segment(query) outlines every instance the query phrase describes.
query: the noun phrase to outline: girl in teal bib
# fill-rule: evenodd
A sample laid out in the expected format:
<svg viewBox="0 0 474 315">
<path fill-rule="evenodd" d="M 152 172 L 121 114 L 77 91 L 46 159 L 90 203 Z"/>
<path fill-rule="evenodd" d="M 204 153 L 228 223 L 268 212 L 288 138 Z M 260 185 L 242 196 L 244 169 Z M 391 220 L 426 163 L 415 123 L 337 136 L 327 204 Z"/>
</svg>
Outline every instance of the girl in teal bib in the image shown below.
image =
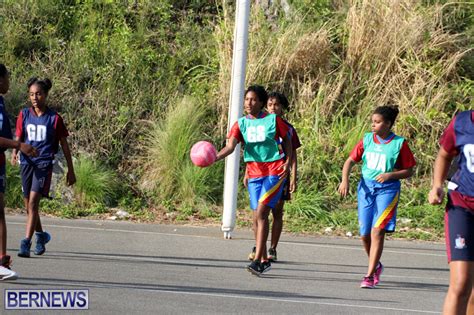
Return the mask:
<svg viewBox="0 0 474 315">
<path fill-rule="evenodd" d="M 374 288 L 380 281 L 380 277 L 384 268 L 380 260 L 382 254 L 385 234 L 395 231 L 396 219 L 396 213 L 400 191 L 400 179 L 407 178 L 412 175 L 415 164 L 414 158 L 404 138 L 394 134 L 391 130 L 398 114 L 398 108 L 393 106 L 381 106 L 376 109 L 372 116 L 372 132 L 365 134 L 363 139 L 357 144 L 344 164 L 342 172 L 342 181 L 338 189 L 341 196 L 345 197 L 349 191 L 349 177 L 352 166 L 359 161 L 363 161 L 362 170 L 362 177 L 358 187 L 358 213 L 360 234 L 364 247 L 369 259 L 368 271 L 361 283 L 360 288 Z"/>
<path fill-rule="evenodd" d="M 239 142 L 244 143 L 244 160 L 246 164 L 246 174 L 248 178 L 248 187 L 251 208 L 253 209 L 254 222 L 253 227 L 256 241 L 255 252 L 252 263 L 246 269 L 257 276 L 271 269 L 271 265 L 267 257 L 266 243 L 269 232 L 269 226 L 268 217 L 271 210 L 280 199 L 289 168 L 288 162 L 281 157 L 278 148 L 277 139 L 282 137 L 284 149 L 291 152 L 291 140 L 288 135 L 289 129 L 282 119 L 274 114 L 267 114 L 262 111 L 268 97 L 264 88 L 260 86 L 250 86 L 245 93 L 244 107 L 247 115 L 239 119 L 232 127 L 229 133 L 227 145 L 217 154 L 217 160 L 221 160 L 233 152 Z"/>
</svg>

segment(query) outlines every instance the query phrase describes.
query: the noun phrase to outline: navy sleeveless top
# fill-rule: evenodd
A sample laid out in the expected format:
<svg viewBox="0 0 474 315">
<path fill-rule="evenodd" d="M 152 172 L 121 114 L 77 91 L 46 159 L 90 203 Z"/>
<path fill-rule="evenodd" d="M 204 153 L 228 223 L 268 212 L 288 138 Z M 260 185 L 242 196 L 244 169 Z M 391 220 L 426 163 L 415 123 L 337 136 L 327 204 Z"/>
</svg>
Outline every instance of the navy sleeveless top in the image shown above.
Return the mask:
<svg viewBox="0 0 474 315">
<path fill-rule="evenodd" d="M 40 116 L 37 116 L 32 107 L 23 109 L 20 113 L 21 126 L 17 125 L 17 135 L 22 141 L 35 147 L 38 151 L 38 156 L 34 157 L 28 157 L 21 152 L 20 164 L 27 164 L 44 167 L 52 163 L 57 152 L 59 143 L 59 138 L 57 134 L 57 125 L 60 117 L 58 113 L 49 108 Z M 22 128 L 18 131 L 18 127 Z"/>
<path fill-rule="evenodd" d="M 456 146 L 459 150 L 460 154 L 459 153 L 458 169 L 450 180 L 455 183 L 459 186 L 456 190 L 465 195 L 474 196 L 474 122 L 472 119 L 472 110 L 468 110 L 460 113 L 457 116 L 454 123 L 454 127 Z"/>
</svg>

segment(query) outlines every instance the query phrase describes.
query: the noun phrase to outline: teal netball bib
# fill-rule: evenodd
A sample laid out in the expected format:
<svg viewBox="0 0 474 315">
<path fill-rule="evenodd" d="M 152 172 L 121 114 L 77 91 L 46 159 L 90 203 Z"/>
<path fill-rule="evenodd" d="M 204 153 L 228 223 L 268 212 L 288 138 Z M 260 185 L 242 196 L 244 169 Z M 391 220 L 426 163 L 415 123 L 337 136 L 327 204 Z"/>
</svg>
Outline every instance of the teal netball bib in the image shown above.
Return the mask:
<svg viewBox="0 0 474 315">
<path fill-rule="evenodd" d="M 366 133 L 363 140 L 364 150 L 362 158 L 363 162 L 362 171 L 362 177 L 365 179 L 370 179 L 374 180 L 380 174 L 393 171 L 400 152 L 400 150 L 405 139 L 397 135 L 389 142 L 384 144 L 375 143 L 373 133 Z"/>
<path fill-rule="evenodd" d="M 264 117 L 257 119 L 251 119 L 243 117 L 238 120 L 239 127 L 244 139 L 245 144 L 244 153 L 244 162 L 272 162 L 281 159 L 277 143 L 275 139 L 276 131 L 276 114 L 269 114 Z"/>
</svg>

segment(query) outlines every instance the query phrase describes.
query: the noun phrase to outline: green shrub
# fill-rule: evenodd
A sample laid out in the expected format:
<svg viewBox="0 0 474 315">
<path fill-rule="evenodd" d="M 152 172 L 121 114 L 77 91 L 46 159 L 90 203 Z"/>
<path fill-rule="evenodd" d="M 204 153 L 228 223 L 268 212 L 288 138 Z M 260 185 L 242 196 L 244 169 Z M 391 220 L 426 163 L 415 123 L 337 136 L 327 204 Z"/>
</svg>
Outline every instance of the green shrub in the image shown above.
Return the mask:
<svg viewBox="0 0 474 315">
<path fill-rule="evenodd" d="M 82 206 L 101 205 L 99 204 L 111 205 L 117 202 L 116 197 L 118 181 L 115 172 L 102 165 L 98 162 L 89 157 L 84 156 L 80 156 L 74 166 L 77 182 L 72 186 L 75 194 L 75 201 Z"/>
<path fill-rule="evenodd" d="M 7 185 L 5 193 L 5 206 L 9 208 L 24 208 L 24 202 L 22 190 L 22 182 L 20 174 L 20 166 L 12 166 L 8 162 L 6 166 L 7 174 Z"/>
<path fill-rule="evenodd" d="M 161 122 L 155 125 L 151 130 L 148 136 L 147 146 L 144 152 L 144 172 L 141 180 L 144 191 L 151 191 L 155 200 L 172 200 L 177 203 L 182 203 L 188 205 L 182 210 L 189 213 L 189 207 L 204 201 L 216 201 L 216 191 L 220 190 L 222 178 L 222 162 L 206 168 L 195 167 L 191 162 L 189 155 L 192 145 L 199 140 L 205 140 L 203 123 L 207 110 L 204 106 L 197 104 L 195 99 L 185 97 L 177 102 L 175 106 L 170 108 Z"/>
<path fill-rule="evenodd" d="M 298 192 L 293 195 L 293 200 L 285 204 L 285 212 L 290 216 L 299 218 L 304 219 L 316 220 L 324 224 L 338 225 L 339 223 L 332 217 L 330 212 L 332 203 L 330 199 L 318 192 L 309 190 L 302 192 Z"/>
</svg>

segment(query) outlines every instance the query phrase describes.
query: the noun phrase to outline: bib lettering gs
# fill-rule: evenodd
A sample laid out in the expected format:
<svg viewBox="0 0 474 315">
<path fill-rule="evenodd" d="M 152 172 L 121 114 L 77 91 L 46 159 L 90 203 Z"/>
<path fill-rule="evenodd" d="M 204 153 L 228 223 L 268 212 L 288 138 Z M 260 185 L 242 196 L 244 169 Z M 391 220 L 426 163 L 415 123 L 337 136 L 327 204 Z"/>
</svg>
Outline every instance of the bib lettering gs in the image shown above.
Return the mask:
<svg viewBox="0 0 474 315">
<path fill-rule="evenodd" d="M 244 162 L 272 162 L 281 159 L 281 157 L 278 149 L 278 145 L 275 139 L 276 133 L 276 114 L 270 114 L 262 118 L 256 119 L 250 119 L 243 117 L 238 120 L 239 128 L 243 136 L 245 144 L 244 155 Z"/>
<path fill-rule="evenodd" d="M 394 137 L 390 142 L 383 144 L 375 143 L 373 133 L 366 133 L 363 140 L 364 147 L 362 173 L 362 178 L 374 180 L 377 176 L 383 173 L 390 172 L 393 170 L 405 138 L 395 135 Z"/>
</svg>

